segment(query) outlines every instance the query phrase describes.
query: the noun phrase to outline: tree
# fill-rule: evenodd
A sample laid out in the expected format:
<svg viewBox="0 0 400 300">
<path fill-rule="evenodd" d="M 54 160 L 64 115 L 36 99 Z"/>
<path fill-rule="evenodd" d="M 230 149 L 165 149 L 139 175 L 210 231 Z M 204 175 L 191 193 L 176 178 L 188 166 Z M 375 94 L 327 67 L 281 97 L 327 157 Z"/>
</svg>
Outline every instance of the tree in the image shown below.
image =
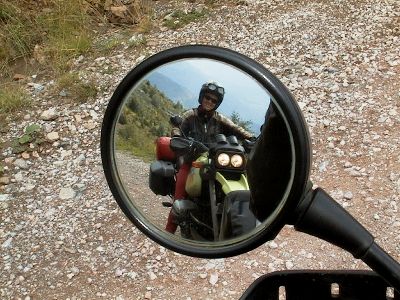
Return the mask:
<svg viewBox="0 0 400 300">
<path fill-rule="evenodd" d="M 250 132 L 252 131 L 251 128 L 252 122 L 250 121 L 246 121 L 242 120 L 239 114 L 240 113 L 234 112 L 233 111 L 230 118 L 234 124 L 241 126 L 244 129 Z"/>
</svg>

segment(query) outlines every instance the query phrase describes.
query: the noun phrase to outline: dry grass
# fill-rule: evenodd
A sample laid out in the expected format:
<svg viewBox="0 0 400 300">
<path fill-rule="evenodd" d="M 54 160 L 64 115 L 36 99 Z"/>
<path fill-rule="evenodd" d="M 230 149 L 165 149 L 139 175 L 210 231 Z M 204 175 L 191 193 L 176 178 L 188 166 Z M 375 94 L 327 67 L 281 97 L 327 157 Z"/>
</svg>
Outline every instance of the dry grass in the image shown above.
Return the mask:
<svg viewBox="0 0 400 300">
<path fill-rule="evenodd" d="M 7 114 L 11 113 L 18 110 L 22 107 L 30 107 L 31 103 L 30 98 L 25 90 L 19 85 L 15 83 L 10 84 L 6 84 L 0 87 L 0 115 Z"/>
</svg>

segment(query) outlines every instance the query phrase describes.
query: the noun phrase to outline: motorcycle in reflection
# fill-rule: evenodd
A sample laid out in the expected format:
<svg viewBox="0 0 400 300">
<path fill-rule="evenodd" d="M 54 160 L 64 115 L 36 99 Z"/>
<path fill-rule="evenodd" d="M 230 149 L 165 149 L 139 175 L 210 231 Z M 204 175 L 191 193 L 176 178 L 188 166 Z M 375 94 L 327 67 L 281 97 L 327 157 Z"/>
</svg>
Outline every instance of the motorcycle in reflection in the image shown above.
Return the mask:
<svg viewBox="0 0 400 300">
<path fill-rule="evenodd" d="M 171 207 L 182 237 L 194 240 L 222 240 L 238 236 L 251 230 L 256 226 L 256 219 L 249 208 L 250 193 L 245 168 L 246 170 L 247 153 L 251 147 L 251 142 L 246 140 L 241 145 L 235 136 L 226 137 L 222 134 L 217 134 L 211 143 L 207 145 L 189 138 L 179 137 L 161 137 L 157 139 L 156 146 L 157 160 L 150 165 L 149 185 L 151 190 L 156 194 L 173 198 L 176 181 L 176 175 L 183 161 L 192 161 L 190 172 L 186 181 L 185 189 L 188 195 L 188 199 L 174 199 L 173 203 L 169 202 L 163 202 L 164 206 Z"/>
</svg>

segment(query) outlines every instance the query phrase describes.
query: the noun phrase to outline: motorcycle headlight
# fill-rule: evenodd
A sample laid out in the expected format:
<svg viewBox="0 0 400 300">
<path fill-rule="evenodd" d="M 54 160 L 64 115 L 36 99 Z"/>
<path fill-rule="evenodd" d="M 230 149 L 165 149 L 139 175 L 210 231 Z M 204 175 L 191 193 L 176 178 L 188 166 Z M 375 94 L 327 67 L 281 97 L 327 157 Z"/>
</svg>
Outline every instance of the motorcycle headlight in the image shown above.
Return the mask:
<svg viewBox="0 0 400 300">
<path fill-rule="evenodd" d="M 220 166 L 224 166 L 224 167 L 229 165 L 230 161 L 230 159 L 229 155 L 225 153 L 222 153 L 218 155 L 217 159 L 218 163 Z"/>
<path fill-rule="evenodd" d="M 242 166 L 243 164 L 243 157 L 240 155 L 237 154 L 233 155 L 231 159 L 231 163 L 233 167 L 238 168 Z"/>
</svg>

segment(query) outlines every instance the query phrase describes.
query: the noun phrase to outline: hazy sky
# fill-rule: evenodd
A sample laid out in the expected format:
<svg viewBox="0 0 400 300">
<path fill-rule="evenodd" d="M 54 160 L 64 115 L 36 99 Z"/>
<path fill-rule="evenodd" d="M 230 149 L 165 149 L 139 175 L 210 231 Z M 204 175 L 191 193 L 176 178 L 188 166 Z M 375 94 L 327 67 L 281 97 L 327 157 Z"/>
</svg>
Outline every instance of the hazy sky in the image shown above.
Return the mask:
<svg viewBox="0 0 400 300">
<path fill-rule="evenodd" d="M 265 113 L 269 105 L 270 96 L 266 90 L 255 80 L 247 74 L 227 64 L 209 59 L 185 59 L 166 64 L 154 71 L 160 73 L 182 86 L 190 90 L 194 95 L 198 95 L 202 84 L 206 81 L 212 80 L 217 82 L 225 88 L 225 93 L 224 100 L 218 110 L 229 117 L 233 111 L 239 113 L 243 120 L 249 120 L 258 125 L 263 123 Z M 196 97 L 193 101 L 193 107 L 198 105 Z"/>
</svg>

